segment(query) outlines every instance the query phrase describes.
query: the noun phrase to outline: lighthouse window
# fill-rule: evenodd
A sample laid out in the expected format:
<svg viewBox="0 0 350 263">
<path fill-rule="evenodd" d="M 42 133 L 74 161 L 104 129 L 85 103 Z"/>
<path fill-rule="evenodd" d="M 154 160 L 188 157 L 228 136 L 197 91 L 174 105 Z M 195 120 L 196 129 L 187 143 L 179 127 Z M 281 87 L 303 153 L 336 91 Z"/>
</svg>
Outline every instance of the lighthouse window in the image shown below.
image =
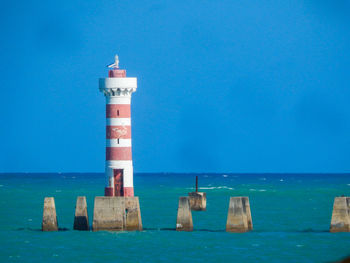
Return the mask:
<svg viewBox="0 0 350 263">
<path fill-rule="evenodd" d="M 119 139 L 118 137 L 117 142 L 119 145 Z"/>
<path fill-rule="evenodd" d="M 117 110 L 117 116 L 119 116 L 119 110 Z"/>
</svg>

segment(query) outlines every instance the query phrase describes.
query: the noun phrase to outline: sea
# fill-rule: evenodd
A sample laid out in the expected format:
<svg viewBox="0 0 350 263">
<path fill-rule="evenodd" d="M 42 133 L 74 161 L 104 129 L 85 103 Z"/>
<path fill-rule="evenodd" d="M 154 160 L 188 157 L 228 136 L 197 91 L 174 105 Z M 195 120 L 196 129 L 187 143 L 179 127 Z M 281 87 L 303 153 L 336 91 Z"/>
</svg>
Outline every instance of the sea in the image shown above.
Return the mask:
<svg viewBox="0 0 350 263">
<path fill-rule="evenodd" d="M 211 174 L 135 173 L 134 178 L 135 195 L 139 196 L 144 230 L 139 232 L 75 231 L 73 227 L 75 205 L 77 196 L 86 196 L 88 205 L 89 223 L 92 224 L 94 197 L 104 195 L 105 174 L 99 173 L 2 173 L 0 177 L 0 262 L 177 262 L 270 262 L 332 262 L 350 255 L 350 233 L 329 233 L 334 197 L 343 195 L 350 196 L 350 174 L 235 174 L 225 173 Z M 192 212 L 194 232 L 175 232 L 179 196 L 187 196 L 188 192 L 195 191 L 195 176 L 199 176 L 199 191 L 207 193 L 207 211 Z M 225 228 L 230 196 L 249 196 L 254 230 L 246 233 L 226 233 Z M 54 197 L 60 231 L 56 232 L 42 232 L 41 227 L 44 197 Z"/>
</svg>

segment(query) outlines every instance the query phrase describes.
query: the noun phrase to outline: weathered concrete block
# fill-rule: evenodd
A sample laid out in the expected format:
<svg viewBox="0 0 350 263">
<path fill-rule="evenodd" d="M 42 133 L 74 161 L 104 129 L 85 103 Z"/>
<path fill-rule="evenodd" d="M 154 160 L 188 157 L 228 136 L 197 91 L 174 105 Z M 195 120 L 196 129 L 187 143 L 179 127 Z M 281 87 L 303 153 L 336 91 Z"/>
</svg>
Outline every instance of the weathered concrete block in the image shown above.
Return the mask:
<svg viewBox="0 0 350 263">
<path fill-rule="evenodd" d="M 76 230 L 89 230 L 89 223 L 87 210 L 87 206 L 86 197 L 84 196 L 80 196 L 77 198 L 75 212 L 74 224 L 73 228 Z"/>
<path fill-rule="evenodd" d="M 330 232 L 350 232 L 350 197 L 335 197 L 334 202 L 332 216 L 330 228 Z"/>
<path fill-rule="evenodd" d="M 190 192 L 189 194 L 188 192 L 190 204 L 191 210 L 198 211 L 205 211 L 206 209 L 206 193 L 202 192 Z"/>
<path fill-rule="evenodd" d="M 125 222 L 125 202 L 124 197 L 95 197 L 94 205 L 93 222 L 93 231 L 105 230 L 116 231 L 120 231 L 124 230 Z"/>
<path fill-rule="evenodd" d="M 227 219 L 226 227 L 226 231 L 229 232 L 236 232 L 238 233 L 243 232 L 247 232 L 248 230 L 248 223 L 246 211 L 246 208 L 242 197 L 231 197 L 230 200 Z"/>
<path fill-rule="evenodd" d="M 178 210 L 177 217 L 176 230 L 179 231 L 193 231 L 193 224 L 191 211 L 189 197 L 180 197 L 179 200 Z"/>
<path fill-rule="evenodd" d="M 137 197 L 125 197 L 125 202 L 126 218 L 126 222 L 125 229 L 129 231 L 132 231 L 137 230 L 142 231 L 142 224 L 140 208 L 139 202 L 139 198 Z"/>
<path fill-rule="evenodd" d="M 252 230 L 253 228 L 253 226 L 251 212 L 249 200 L 249 197 L 242 197 L 243 206 L 245 209 L 246 214 L 247 218 L 248 230 Z"/>
<path fill-rule="evenodd" d="M 58 231 L 58 225 L 56 211 L 54 198 L 52 197 L 45 197 L 44 202 L 43 214 L 42 227 L 42 231 Z"/>
</svg>

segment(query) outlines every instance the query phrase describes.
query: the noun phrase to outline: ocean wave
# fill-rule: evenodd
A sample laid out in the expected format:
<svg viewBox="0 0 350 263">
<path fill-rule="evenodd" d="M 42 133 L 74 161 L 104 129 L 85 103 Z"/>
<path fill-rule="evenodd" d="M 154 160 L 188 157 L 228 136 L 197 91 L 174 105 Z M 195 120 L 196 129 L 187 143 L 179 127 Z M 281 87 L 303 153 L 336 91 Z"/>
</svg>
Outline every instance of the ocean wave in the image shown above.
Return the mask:
<svg viewBox="0 0 350 263">
<path fill-rule="evenodd" d="M 268 190 L 264 189 L 251 189 L 253 188 L 249 189 L 249 191 L 255 191 L 264 192 Z"/>
<path fill-rule="evenodd" d="M 199 189 L 207 190 L 220 189 L 225 189 L 234 190 L 234 188 L 226 186 L 220 186 L 214 187 L 216 186 L 212 186 L 208 187 L 199 187 Z"/>
</svg>

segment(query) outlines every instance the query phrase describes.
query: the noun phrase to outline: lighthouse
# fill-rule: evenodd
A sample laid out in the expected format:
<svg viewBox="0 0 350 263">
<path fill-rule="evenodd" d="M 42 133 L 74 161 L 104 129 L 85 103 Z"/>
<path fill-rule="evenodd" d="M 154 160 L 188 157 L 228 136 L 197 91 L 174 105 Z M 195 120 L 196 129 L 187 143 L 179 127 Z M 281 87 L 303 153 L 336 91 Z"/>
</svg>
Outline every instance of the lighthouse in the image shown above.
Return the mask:
<svg viewBox="0 0 350 263">
<path fill-rule="evenodd" d="M 99 79 L 99 89 L 105 95 L 106 101 L 106 152 L 105 173 L 106 179 L 105 196 L 134 196 L 133 181 L 133 171 L 131 133 L 131 94 L 137 90 L 137 78 L 126 77 L 126 69 L 119 69 L 119 59 L 116 54 L 114 63 L 108 66 L 109 70 L 108 77 Z"/>
</svg>

